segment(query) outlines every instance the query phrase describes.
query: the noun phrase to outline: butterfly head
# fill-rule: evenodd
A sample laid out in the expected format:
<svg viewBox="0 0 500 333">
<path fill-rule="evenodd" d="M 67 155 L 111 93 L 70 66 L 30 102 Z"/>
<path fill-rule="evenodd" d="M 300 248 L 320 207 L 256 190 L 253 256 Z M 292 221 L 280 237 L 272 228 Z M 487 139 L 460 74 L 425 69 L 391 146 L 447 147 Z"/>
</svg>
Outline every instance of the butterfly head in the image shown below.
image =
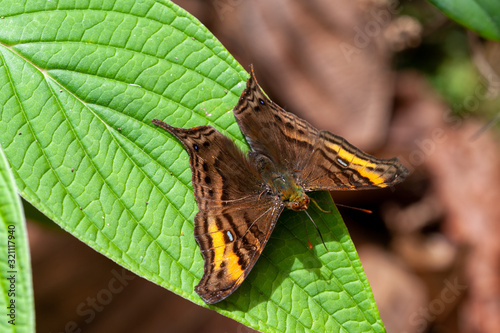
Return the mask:
<svg viewBox="0 0 500 333">
<path fill-rule="evenodd" d="M 297 184 L 294 178 L 287 175 L 280 174 L 275 176 L 271 186 L 279 199 L 282 201 L 286 208 L 296 211 L 307 210 L 310 200 L 301 186 Z"/>
<path fill-rule="evenodd" d="M 307 210 L 310 200 L 310 198 L 304 193 L 303 192 L 301 196 L 291 197 L 286 200 L 283 201 L 285 205 L 286 208 L 296 211 L 300 211 Z"/>
</svg>

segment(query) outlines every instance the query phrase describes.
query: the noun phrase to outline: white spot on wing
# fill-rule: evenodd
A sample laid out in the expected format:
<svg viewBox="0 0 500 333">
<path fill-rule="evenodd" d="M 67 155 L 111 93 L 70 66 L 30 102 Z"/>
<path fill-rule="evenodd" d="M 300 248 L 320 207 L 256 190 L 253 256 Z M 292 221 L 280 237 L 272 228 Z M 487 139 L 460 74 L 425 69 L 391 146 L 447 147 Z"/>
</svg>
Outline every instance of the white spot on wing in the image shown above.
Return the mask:
<svg viewBox="0 0 500 333">
<path fill-rule="evenodd" d="M 337 158 L 337 162 L 342 165 L 342 166 L 347 167 L 348 165 L 345 161 L 340 158 Z"/>
</svg>

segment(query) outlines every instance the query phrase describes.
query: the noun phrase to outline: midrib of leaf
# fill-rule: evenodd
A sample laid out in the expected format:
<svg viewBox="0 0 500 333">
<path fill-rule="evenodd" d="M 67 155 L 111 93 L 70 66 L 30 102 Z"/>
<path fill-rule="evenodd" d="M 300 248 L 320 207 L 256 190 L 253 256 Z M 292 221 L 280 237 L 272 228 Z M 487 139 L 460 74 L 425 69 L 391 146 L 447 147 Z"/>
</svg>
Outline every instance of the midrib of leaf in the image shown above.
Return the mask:
<svg viewBox="0 0 500 333">
<path fill-rule="evenodd" d="M 103 183 L 107 186 L 111 193 L 115 194 L 118 203 L 119 202 L 136 224 L 143 229 L 145 233 L 149 235 L 155 244 L 173 259 L 171 262 L 181 267 L 195 278 L 200 278 L 189 270 L 189 268 L 183 265 L 172 256 L 169 251 L 156 242 L 153 236 L 148 233 L 147 229 L 141 224 L 139 219 L 130 211 L 130 207 L 125 206 L 122 201 L 112 188 L 106 181 L 105 177 L 103 177 L 100 171 L 94 163 L 93 165 L 93 160 L 88 154 L 85 146 L 76 132 L 75 128 L 71 124 L 71 119 L 67 116 L 61 103 L 53 89 L 50 88 L 50 84 L 47 85 L 52 93 L 52 97 L 59 103 L 59 110 L 65 117 L 65 119 L 78 143 L 81 147 L 85 155 L 92 164 L 92 166 L 96 173 L 101 179 Z M 50 158 L 46 155 L 44 150 L 38 140 L 36 133 L 31 124 L 25 112 L 23 113 L 24 117 L 32 135 L 35 139 L 34 141 L 42 153 L 45 160 L 50 167 L 50 169 L 54 176 L 58 179 L 59 183 L 64 183 L 60 178 L 54 167 L 52 165 Z M 57 220 L 58 214 L 52 211 L 51 207 L 46 205 L 41 202 L 33 202 L 36 204 L 42 205 L 48 211 L 50 211 L 53 219 Z M 86 220 L 90 223 L 97 229 L 100 227 L 86 214 L 83 208 L 82 212 L 85 216 Z M 75 206 L 79 206 L 78 202 L 68 190 L 64 187 L 63 187 L 66 191 L 67 196 L 74 202 Z M 68 229 L 63 223 L 62 227 L 76 234 L 79 238 L 86 239 L 85 235 L 80 234 L 72 229 Z M 101 230 L 102 234 L 107 237 L 111 244 L 113 239 Z M 179 214 L 188 222 L 188 218 L 181 213 L 177 208 L 175 208 Z M 130 256 L 129 258 L 139 266 L 140 262 Z M 4 64 L 5 68 L 9 68 L 5 64 L 4 56 L 0 54 L 1 59 Z M 20 106 L 23 111 L 22 104 L 17 94 L 16 97 Z M 14 92 L 16 91 L 15 86 L 11 81 L 11 87 Z M 86 108 L 99 119 L 98 115 L 93 112 L 90 108 Z M 104 122 L 100 122 L 109 130 L 109 126 Z M 126 249 L 119 249 L 124 253 L 126 253 Z M 94 245 L 98 246 L 99 245 L 91 241 Z M 121 149 L 120 145 L 117 146 Z M 164 283 L 166 281 L 160 281 Z M 172 288 L 176 288 L 173 285 Z M 142 268 L 147 270 L 145 267 Z"/>
<path fill-rule="evenodd" d="M 131 211 L 131 207 L 129 207 L 124 203 L 113 189 L 113 188 L 106 180 L 97 166 L 93 162 L 92 166 L 96 173 L 100 177 L 102 181 L 115 196 L 117 202 L 121 204 L 121 205 L 136 224 L 143 230 L 145 234 L 149 235 L 155 245 L 156 244 L 164 253 L 169 255 L 172 259 L 172 263 L 176 264 L 188 272 L 194 277 L 199 278 L 189 270 L 189 268 L 183 265 L 173 257 L 169 251 L 156 241 L 156 240 L 142 224 L 140 219 Z M 125 155 L 129 157 L 130 161 L 134 161 L 116 140 L 115 135 L 108 125 L 104 122 L 89 108 L 86 108 L 97 117 L 109 132 L 110 135 L 117 144 L 117 146 Z M 83 152 L 85 152 L 87 158 L 92 162 L 94 160 L 89 156 L 85 146 L 76 132 L 74 127 L 75 126 L 70 126 L 75 138 L 77 138 L 77 142 L 81 147 Z M 160 190 L 164 199 L 171 204 L 180 216 L 182 216 L 187 221 L 187 217 L 176 207 L 170 201 Z M 66 116 L 66 121 L 71 125 L 71 121 L 64 111 L 64 108 L 60 104 L 60 110 L 62 114 Z M 150 178 L 146 176 L 153 186 L 157 188 L 157 185 Z M 67 194 L 73 199 L 75 204 L 78 204 L 69 191 Z M 113 239 L 109 236 L 103 233 L 111 243 Z M 58 101 L 59 100 L 53 90 L 52 90 L 54 98 Z M 90 219 L 89 220 L 96 228 L 100 228 Z M 138 265 L 140 265 L 140 261 L 135 260 L 131 258 Z M 142 171 L 136 163 L 134 163 L 139 170 Z M 125 254 L 127 249 L 121 249 Z M 85 235 L 78 235 L 81 237 Z M 144 268 L 148 271 L 147 267 Z M 154 273 L 151 270 L 150 273 Z"/>
<path fill-rule="evenodd" d="M 92 166 L 96 173 L 101 179 L 103 183 L 107 186 L 111 193 L 115 194 L 117 200 L 123 207 L 136 224 L 143 229 L 146 234 L 148 234 L 147 230 L 139 223 L 139 221 L 130 210 L 130 208 L 123 204 L 118 195 L 114 192 L 112 188 L 106 181 L 105 177 L 103 177 L 96 165 L 92 163 L 92 158 L 88 155 L 84 145 L 77 134 L 73 126 L 70 126 L 70 128 L 86 156 L 92 164 Z M 49 169 L 53 172 L 54 176 L 58 179 L 59 183 L 63 183 L 52 165 L 50 160 L 45 153 L 45 152 L 40 145 L 37 138 L 36 131 L 34 131 L 26 114 L 24 114 L 26 122 L 27 123 L 31 133 L 35 139 L 35 142 L 39 147 L 43 154 L 43 156 L 47 163 L 50 167 Z M 71 121 L 67 116 L 55 93 L 51 88 L 52 95 L 59 104 L 59 108 L 60 112 L 64 115 L 68 124 L 71 125 Z M 88 216 L 82 208 L 83 215 L 84 213 L 86 220 L 97 228 L 95 229 L 99 229 L 99 226 L 90 218 Z M 78 206 L 78 202 L 73 196 L 70 191 L 63 187 L 66 191 L 67 196 L 74 202 L 75 206 Z M 188 272 L 190 272 L 188 268 L 182 265 L 177 261 L 173 259 L 173 263 L 177 264 L 183 268 Z M 170 255 L 168 251 L 160 246 L 151 235 L 150 235 L 154 242 L 166 253 Z M 104 236 L 106 236 L 111 244 L 113 239 L 107 235 L 101 230 Z M 50 206 L 43 205 L 47 210 L 51 211 Z M 85 235 L 83 235 L 76 233 L 80 238 L 85 238 Z M 130 257 L 138 266 L 140 262 L 135 260 Z M 12 85 L 12 90 L 16 91 L 14 85 Z M 126 249 L 120 249 L 125 253 L 126 253 Z M 108 128 L 106 124 L 102 122 L 105 127 Z M 55 216 L 58 216 L 53 212 L 51 213 Z M 22 102 L 18 104 L 22 106 Z M 196 277 L 194 273 L 192 277 Z M 24 110 L 21 106 L 21 110 L 25 111 Z M 66 226 L 62 225 L 63 229 Z M 47 85 L 49 88 L 50 90 L 50 85 Z"/>
</svg>

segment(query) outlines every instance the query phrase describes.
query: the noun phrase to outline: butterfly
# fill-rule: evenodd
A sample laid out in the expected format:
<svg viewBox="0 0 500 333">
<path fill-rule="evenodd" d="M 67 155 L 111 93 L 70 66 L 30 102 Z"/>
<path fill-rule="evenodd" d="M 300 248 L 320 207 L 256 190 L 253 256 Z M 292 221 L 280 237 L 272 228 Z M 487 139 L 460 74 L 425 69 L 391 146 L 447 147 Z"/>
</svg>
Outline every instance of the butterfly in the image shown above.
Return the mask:
<svg viewBox="0 0 500 333">
<path fill-rule="evenodd" d="M 409 171 L 395 159 L 378 159 L 361 151 L 342 138 L 327 131 L 320 131 L 304 120 L 278 106 L 264 94 L 251 70 L 251 75 L 233 111 L 238 124 L 252 150 L 246 155 L 228 138 L 211 126 L 201 126 L 188 129 L 173 127 L 158 119 L 152 119 L 153 123 L 168 131 L 184 145 L 189 155 L 194 193 L 199 210 L 194 220 L 194 235 L 204 259 L 204 274 L 194 291 L 208 304 L 219 302 L 229 296 L 240 286 L 255 264 L 269 239 L 279 217 L 284 208 L 296 211 L 306 210 L 311 202 L 307 192 L 322 190 L 353 190 L 379 188 L 396 185 L 407 177 Z"/>
</svg>

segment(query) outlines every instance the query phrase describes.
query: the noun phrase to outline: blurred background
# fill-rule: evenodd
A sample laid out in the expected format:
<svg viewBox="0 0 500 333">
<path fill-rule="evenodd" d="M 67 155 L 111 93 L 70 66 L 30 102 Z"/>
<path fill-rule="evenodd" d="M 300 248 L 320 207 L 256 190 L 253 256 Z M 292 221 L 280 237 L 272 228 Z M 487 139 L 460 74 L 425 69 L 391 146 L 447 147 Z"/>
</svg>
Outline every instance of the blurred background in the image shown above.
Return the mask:
<svg viewBox="0 0 500 333">
<path fill-rule="evenodd" d="M 357 248 L 388 332 L 430 332 L 434 333 L 471 332 L 500 333 L 500 162 L 499 128 L 500 110 L 500 48 L 498 43 L 483 39 L 453 22 L 426 1 L 360 0 L 356 1 L 326 0 L 293 1 L 289 0 L 176 0 L 175 2 L 198 18 L 225 46 L 246 69 L 253 64 L 259 83 L 274 101 L 320 128 L 339 134 L 360 148 L 380 158 L 398 157 L 412 173 L 407 180 L 393 189 L 350 193 L 332 193 L 335 202 L 374 211 L 370 214 L 339 207 Z M 174 332 L 254 332 L 248 328 L 218 314 L 195 305 L 121 268 L 57 227 L 35 222 L 44 218 L 26 206 L 33 266 L 37 327 L 38 332 Z"/>
</svg>

